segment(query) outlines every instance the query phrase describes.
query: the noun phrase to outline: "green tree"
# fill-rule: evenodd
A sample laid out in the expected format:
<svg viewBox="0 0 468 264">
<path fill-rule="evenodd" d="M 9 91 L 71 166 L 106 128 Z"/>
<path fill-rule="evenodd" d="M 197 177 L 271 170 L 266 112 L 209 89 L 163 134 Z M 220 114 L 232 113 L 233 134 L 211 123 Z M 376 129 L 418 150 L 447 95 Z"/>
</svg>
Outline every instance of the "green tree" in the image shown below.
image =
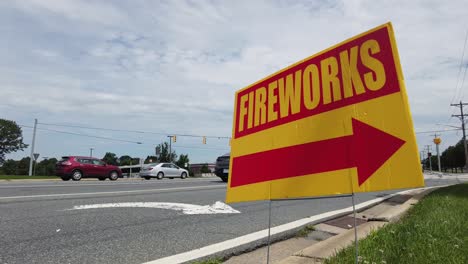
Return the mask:
<svg viewBox="0 0 468 264">
<path fill-rule="evenodd" d="M 29 173 L 29 171 L 30 157 L 23 157 L 17 164 L 17 168 L 16 175 L 28 175 Z"/>
<path fill-rule="evenodd" d="M 171 150 L 171 153 L 169 153 L 169 144 L 166 142 L 165 142 L 158 145 L 157 148 L 160 148 L 160 154 L 158 160 L 160 162 L 168 162 L 175 161 L 177 158 L 177 156 L 174 150 Z"/>
<path fill-rule="evenodd" d="M 118 165 L 117 161 L 117 157 L 115 153 L 107 152 L 106 152 L 105 156 L 101 159 L 104 161 L 108 164 L 113 165 Z"/>
<path fill-rule="evenodd" d="M 0 164 L 4 163 L 5 156 L 6 154 L 18 151 L 18 150 L 22 150 L 29 145 L 23 143 L 22 130 L 15 122 L 10 120 L 0 119 Z"/>
<path fill-rule="evenodd" d="M 133 164 L 132 159 L 131 157 L 127 155 L 124 155 L 119 158 L 120 162 L 121 167 L 122 166 L 131 165 L 129 164 L 135 165 L 135 164 L 134 162 Z M 136 165 L 137 164 L 139 163 L 136 163 Z"/>
<path fill-rule="evenodd" d="M 178 159 L 176 163 L 176 165 L 178 165 L 180 167 L 187 169 L 186 164 L 188 165 L 189 161 L 188 154 L 181 154 Z"/>
<path fill-rule="evenodd" d="M 203 173 L 211 173 L 211 171 L 209 169 L 207 164 L 203 164 L 201 168 L 200 167 L 200 172 Z"/>
<path fill-rule="evenodd" d="M 56 158 L 53 158 L 49 159 L 45 159 L 40 162 L 36 164 L 35 175 L 48 176 L 56 175 L 55 174 L 55 168 L 57 161 L 57 159 Z"/>
<path fill-rule="evenodd" d="M 451 146 L 446 149 L 441 155 L 441 163 L 444 168 L 460 168 L 464 166 L 465 165 L 464 148 L 463 140 L 460 140 L 455 146 Z"/>
<path fill-rule="evenodd" d="M 17 172 L 18 162 L 14 160 L 10 159 L 7 159 L 3 164 L 2 169 L 2 173 L 6 175 L 16 175 Z"/>
</svg>

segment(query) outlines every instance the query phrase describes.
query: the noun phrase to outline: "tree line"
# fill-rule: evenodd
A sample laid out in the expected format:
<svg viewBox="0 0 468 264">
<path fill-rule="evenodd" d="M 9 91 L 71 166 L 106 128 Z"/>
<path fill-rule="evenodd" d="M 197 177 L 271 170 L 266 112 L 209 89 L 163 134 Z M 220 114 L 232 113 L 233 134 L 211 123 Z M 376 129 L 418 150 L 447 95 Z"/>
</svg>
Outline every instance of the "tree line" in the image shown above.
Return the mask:
<svg viewBox="0 0 468 264">
<path fill-rule="evenodd" d="M 448 171 L 453 172 L 462 171 L 462 169 L 465 165 L 465 159 L 463 139 L 454 146 L 449 146 L 446 150 L 442 152 L 440 159 L 441 159 L 441 167 L 443 171 L 448 172 Z M 429 157 L 425 157 L 425 159 L 423 159 L 423 163 L 426 169 L 430 169 L 430 163 L 432 163 L 432 171 L 438 171 L 438 163 L 436 155 L 431 155 L 429 162 Z"/>
<path fill-rule="evenodd" d="M 189 162 L 188 154 L 182 154 L 178 156 L 174 150 L 169 150 L 169 146 L 167 142 L 159 144 L 156 148 L 160 150 L 159 151 L 158 155 L 152 155 L 145 158 L 143 162 L 144 164 L 166 162 L 171 162 L 175 164 L 180 167 L 186 168 Z M 114 153 L 110 152 L 106 152 L 102 160 L 109 164 L 121 166 L 132 165 L 136 165 L 140 164 L 140 158 L 132 158 L 131 156 L 125 155 L 119 157 Z"/>
</svg>

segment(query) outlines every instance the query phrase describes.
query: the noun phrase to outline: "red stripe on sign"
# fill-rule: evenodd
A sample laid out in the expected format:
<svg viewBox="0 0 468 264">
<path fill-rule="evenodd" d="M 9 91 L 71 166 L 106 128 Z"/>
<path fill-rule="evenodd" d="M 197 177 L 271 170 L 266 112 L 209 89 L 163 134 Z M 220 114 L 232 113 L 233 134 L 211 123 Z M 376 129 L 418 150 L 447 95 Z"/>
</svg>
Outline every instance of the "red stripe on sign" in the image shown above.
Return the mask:
<svg viewBox="0 0 468 264">
<path fill-rule="evenodd" d="M 395 153 L 405 142 L 387 133 L 352 118 L 353 131 L 353 135 L 287 147 L 233 158 L 232 165 L 232 172 L 230 186 L 233 187 L 262 182 L 293 177 L 357 167 L 358 173 L 358 182 L 360 186 L 363 183 Z"/>
</svg>

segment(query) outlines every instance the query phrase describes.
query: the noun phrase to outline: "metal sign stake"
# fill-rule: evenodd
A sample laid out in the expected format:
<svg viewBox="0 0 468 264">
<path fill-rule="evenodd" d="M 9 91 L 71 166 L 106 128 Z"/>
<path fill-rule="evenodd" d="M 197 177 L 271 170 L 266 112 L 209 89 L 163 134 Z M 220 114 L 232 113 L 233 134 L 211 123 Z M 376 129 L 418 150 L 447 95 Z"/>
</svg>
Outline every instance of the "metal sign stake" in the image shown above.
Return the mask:
<svg viewBox="0 0 468 264">
<path fill-rule="evenodd" d="M 358 244 L 357 227 L 356 215 L 355 202 L 355 194 L 353 191 L 352 196 L 352 201 L 354 217 L 354 226 L 355 244 L 355 263 L 357 264 L 358 262 Z"/>
<path fill-rule="evenodd" d="M 270 250 L 270 246 L 271 238 L 270 240 L 271 232 L 271 206 L 272 202 L 270 198 L 269 203 L 269 209 L 268 226 L 268 240 L 267 245 L 268 243 L 267 252 L 267 264 L 269 264 Z"/>
</svg>

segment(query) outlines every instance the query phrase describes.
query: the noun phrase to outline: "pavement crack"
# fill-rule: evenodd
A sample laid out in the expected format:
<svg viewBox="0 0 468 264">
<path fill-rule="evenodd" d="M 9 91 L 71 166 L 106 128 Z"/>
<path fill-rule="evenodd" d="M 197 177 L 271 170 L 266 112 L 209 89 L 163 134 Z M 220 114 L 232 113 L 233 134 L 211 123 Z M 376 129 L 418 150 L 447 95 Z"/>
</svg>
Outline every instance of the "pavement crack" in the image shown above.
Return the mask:
<svg viewBox="0 0 468 264">
<path fill-rule="evenodd" d="M 299 254 L 298 255 L 294 255 L 294 256 L 299 257 L 301 257 L 313 260 L 319 262 L 321 262 L 325 260 L 324 258 L 314 256 L 310 256 Z"/>
<path fill-rule="evenodd" d="M 372 218 L 368 218 L 367 221 L 370 222 L 374 221 L 377 222 L 390 222 L 388 218 L 384 217 L 370 217 Z"/>
</svg>

